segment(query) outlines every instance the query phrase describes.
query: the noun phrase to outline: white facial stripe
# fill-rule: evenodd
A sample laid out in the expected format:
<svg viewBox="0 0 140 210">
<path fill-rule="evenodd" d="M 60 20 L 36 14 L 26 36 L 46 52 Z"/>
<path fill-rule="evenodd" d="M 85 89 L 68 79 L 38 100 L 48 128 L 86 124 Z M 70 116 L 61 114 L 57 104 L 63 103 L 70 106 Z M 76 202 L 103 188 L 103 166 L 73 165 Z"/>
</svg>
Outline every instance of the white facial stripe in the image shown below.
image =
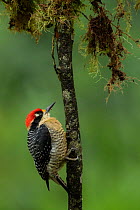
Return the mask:
<svg viewBox="0 0 140 210">
<path fill-rule="evenodd" d="M 40 115 L 37 113 L 35 113 L 35 116 L 38 117 Z"/>
</svg>

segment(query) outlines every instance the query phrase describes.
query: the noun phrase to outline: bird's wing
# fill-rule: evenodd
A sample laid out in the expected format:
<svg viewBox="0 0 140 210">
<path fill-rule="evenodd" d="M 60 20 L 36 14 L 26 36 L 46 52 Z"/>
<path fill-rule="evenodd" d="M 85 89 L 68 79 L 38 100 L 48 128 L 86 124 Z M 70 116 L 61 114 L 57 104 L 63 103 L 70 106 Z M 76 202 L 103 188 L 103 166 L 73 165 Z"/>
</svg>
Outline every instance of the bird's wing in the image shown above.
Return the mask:
<svg viewBox="0 0 140 210">
<path fill-rule="evenodd" d="M 38 128 L 36 128 L 36 132 L 30 134 L 30 130 L 28 134 L 28 139 L 31 140 L 28 144 L 29 148 L 30 152 L 34 159 L 35 165 L 38 171 L 38 172 L 42 178 L 42 179 L 46 180 L 46 183 L 49 191 L 49 175 L 47 172 L 47 164 L 48 164 L 50 160 L 51 142 L 51 137 L 48 128 L 44 125 L 42 125 Z M 33 144 L 31 145 L 29 145 L 29 144 Z M 31 139 L 32 137 L 32 141 Z"/>
</svg>

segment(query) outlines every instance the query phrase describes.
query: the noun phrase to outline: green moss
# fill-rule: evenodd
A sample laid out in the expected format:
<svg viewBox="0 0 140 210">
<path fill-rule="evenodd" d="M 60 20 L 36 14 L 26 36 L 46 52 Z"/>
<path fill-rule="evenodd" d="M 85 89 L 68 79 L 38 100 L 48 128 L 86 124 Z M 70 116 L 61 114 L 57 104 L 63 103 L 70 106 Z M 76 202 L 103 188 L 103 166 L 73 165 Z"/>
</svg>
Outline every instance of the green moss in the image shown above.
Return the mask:
<svg viewBox="0 0 140 210">
<path fill-rule="evenodd" d="M 31 14 L 33 14 L 35 10 L 35 5 L 34 1 L 30 0 L 31 1 L 25 0 L 12 0 L 14 1 L 10 1 L 10 3 L 6 4 L 6 8 L 8 11 L 10 15 L 9 29 L 21 32 L 23 30 L 27 31 L 29 30 L 28 25 L 28 21 L 30 20 Z"/>
<path fill-rule="evenodd" d="M 31 33 L 38 41 L 40 34 L 41 36 L 42 31 L 46 31 L 49 28 L 54 25 L 58 22 L 62 23 L 68 19 L 69 20 L 73 20 L 75 19 L 79 16 L 81 8 L 83 7 L 83 3 L 79 0 L 67 0 L 63 1 L 63 0 L 59 1 L 61 0 L 42 1 L 44 2 L 37 0 L 36 1 L 30 0 L 13 0 L 11 1 L 7 1 L 5 5 L 10 17 L 9 28 L 10 30 L 19 31 L 17 32 L 25 31 Z"/>
<path fill-rule="evenodd" d="M 126 32 L 129 32 L 131 27 L 132 14 L 131 13 L 131 5 L 129 1 L 121 0 L 119 0 L 117 5 L 116 10 L 115 19 L 117 19 L 118 23 L 121 19 L 124 23 L 125 21 L 126 27 Z"/>
</svg>

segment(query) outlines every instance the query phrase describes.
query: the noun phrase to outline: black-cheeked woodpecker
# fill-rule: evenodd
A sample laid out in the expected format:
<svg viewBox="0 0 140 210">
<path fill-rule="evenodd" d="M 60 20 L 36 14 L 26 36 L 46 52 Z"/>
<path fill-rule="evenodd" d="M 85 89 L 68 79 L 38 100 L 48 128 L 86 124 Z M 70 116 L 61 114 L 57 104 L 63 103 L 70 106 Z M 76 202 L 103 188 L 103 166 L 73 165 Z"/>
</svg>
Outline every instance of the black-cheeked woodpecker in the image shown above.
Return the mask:
<svg viewBox="0 0 140 210">
<path fill-rule="evenodd" d="M 41 109 L 39 108 L 32 111 L 27 115 L 25 124 L 28 130 L 28 147 L 31 154 L 34 160 L 36 168 L 37 168 L 38 172 L 42 178 L 42 179 L 46 181 L 47 187 L 49 191 L 49 179 L 51 179 L 55 182 L 59 184 L 68 192 L 67 186 L 58 174 L 58 172 L 63 165 L 64 165 L 67 154 L 67 147 L 66 134 L 63 129 L 61 123 L 53 117 L 50 117 L 50 113 L 49 112 L 55 103 L 54 103 L 45 109 Z"/>
</svg>

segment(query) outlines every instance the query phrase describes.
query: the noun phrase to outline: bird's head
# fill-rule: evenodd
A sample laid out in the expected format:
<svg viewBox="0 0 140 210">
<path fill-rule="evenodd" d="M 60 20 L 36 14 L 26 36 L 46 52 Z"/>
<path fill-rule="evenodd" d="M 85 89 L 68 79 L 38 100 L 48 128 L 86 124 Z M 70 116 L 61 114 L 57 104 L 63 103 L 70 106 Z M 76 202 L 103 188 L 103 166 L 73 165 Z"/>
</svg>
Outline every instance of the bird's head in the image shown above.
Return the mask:
<svg viewBox="0 0 140 210">
<path fill-rule="evenodd" d="M 49 112 L 52 108 L 54 106 L 55 102 L 49 106 L 45 109 L 42 109 L 38 108 L 34 110 L 31 111 L 27 116 L 25 122 L 25 124 L 28 130 L 30 128 L 33 122 L 39 123 L 42 118 L 45 117 L 45 118 L 50 117 L 50 113 Z"/>
</svg>

